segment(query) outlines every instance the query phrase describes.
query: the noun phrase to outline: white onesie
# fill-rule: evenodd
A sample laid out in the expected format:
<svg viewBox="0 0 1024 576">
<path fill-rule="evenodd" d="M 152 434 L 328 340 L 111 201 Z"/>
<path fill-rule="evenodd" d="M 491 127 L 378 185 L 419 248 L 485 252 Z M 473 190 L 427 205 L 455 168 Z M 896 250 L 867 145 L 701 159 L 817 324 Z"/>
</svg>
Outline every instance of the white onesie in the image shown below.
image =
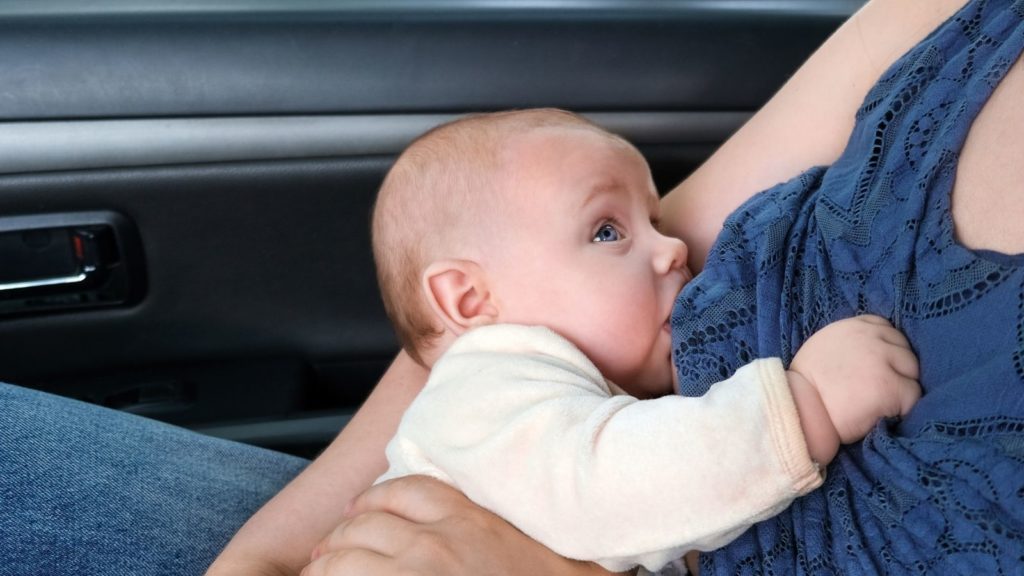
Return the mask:
<svg viewBox="0 0 1024 576">
<path fill-rule="evenodd" d="M 691 550 L 710 550 L 726 544 L 754 523 L 779 513 L 793 500 L 822 484 L 818 467 L 810 459 L 784 370 L 779 359 L 756 360 L 700 398 L 669 396 L 647 401 L 628 396 L 604 378 L 575 345 L 546 328 L 515 325 L 494 325 L 475 329 L 459 338 L 433 367 L 428 383 L 408 409 L 386 451 L 391 468 L 380 480 L 421 473 L 454 485 L 475 502 L 501 516 L 528 535 L 567 558 L 599 562 L 604 567 L 617 572 L 641 565 L 653 572 Z"/>
</svg>

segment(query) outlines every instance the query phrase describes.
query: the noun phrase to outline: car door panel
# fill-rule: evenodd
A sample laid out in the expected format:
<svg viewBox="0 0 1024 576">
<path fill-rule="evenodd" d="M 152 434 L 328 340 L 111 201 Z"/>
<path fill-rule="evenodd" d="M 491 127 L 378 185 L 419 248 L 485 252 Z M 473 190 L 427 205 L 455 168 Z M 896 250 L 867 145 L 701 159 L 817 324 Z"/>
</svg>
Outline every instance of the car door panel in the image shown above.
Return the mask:
<svg viewBox="0 0 1024 576">
<path fill-rule="evenodd" d="M 138 232 L 145 293 L 130 306 L 0 317 L 0 378 L 171 422 L 223 436 L 309 455 L 328 441 L 369 390 L 398 348 L 377 295 L 367 229 L 376 188 L 394 157 L 417 133 L 462 113 L 541 105 L 573 108 L 635 142 L 651 162 L 659 188 L 665 190 L 700 163 L 765 100 L 859 2 L 683 1 L 673 2 L 610 2 L 513 9 L 514 3 L 472 8 L 457 2 L 369 4 L 339 2 L 222 9 L 164 7 L 148 11 L 21 8 L 0 13 L 0 71 L 11 80 L 0 93 L 0 216 L 109 211 L 129 220 Z"/>
</svg>

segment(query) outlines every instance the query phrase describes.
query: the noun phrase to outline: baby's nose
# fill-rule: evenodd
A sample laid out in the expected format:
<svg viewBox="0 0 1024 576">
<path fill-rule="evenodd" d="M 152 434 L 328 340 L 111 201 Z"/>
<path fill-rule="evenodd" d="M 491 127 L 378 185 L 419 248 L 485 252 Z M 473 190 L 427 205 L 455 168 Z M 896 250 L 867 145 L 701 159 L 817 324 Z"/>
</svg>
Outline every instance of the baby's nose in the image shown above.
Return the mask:
<svg viewBox="0 0 1024 576">
<path fill-rule="evenodd" d="M 686 244 L 682 241 L 676 238 L 662 235 L 656 265 L 659 272 L 666 273 L 673 270 L 677 270 L 686 266 L 688 252 Z"/>
</svg>

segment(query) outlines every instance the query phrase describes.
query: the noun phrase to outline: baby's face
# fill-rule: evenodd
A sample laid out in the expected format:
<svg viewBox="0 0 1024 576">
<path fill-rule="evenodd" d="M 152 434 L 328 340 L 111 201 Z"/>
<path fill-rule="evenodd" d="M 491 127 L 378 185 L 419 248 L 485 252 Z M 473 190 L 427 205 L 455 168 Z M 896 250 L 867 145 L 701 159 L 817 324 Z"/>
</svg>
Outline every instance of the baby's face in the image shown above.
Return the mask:
<svg viewBox="0 0 1024 576">
<path fill-rule="evenodd" d="M 686 245 L 657 231 L 658 197 L 645 161 L 632 149 L 588 130 L 552 129 L 538 130 L 514 139 L 507 150 L 504 225 L 494 232 L 495 261 L 487 268 L 494 278 L 492 288 L 501 308 L 500 321 L 547 326 L 576 344 L 597 366 L 605 376 L 637 397 L 649 397 L 671 392 L 672 373 L 669 319 L 676 295 L 691 276 L 686 266 Z"/>
</svg>

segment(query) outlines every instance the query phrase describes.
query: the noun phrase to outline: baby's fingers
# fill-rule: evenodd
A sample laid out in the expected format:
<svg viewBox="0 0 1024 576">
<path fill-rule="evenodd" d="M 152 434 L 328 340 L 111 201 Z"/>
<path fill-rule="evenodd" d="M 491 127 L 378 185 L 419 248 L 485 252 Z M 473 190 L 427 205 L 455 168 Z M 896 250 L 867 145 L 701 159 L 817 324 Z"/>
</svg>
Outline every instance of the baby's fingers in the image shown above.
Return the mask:
<svg viewBox="0 0 1024 576">
<path fill-rule="evenodd" d="M 910 349 L 892 345 L 888 351 L 888 358 L 890 367 L 895 373 L 896 394 L 895 399 L 895 407 L 898 407 L 898 414 L 892 416 L 905 416 L 921 396 L 921 389 L 919 381 L 919 363 L 917 357 Z"/>
<path fill-rule="evenodd" d="M 911 350 L 911 345 L 903 333 L 897 329 L 892 327 L 886 327 L 884 328 L 879 328 L 880 338 L 885 342 L 895 347 L 907 350 Z"/>
<path fill-rule="evenodd" d="M 875 315 L 871 314 L 864 314 L 853 317 L 858 321 L 859 321 L 880 326 L 892 326 L 892 324 L 886 319 L 880 316 Z"/>
<path fill-rule="evenodd" d="M 879 339 L 889 344 L 900 348 L 911 349 L 909 342 L 903 333 L 892 325 L 888 320 L 882 317 L 874 315 L 861 315 L 854 318 L 858 321 L 871 326 L 870 330 Z"/>
<path fill-rule="evenodd" d="M 893 345 L 888 348 L 888 358 L 889 364 L 894 371 L 898 374 L 905 377 L 917 380 L 920 376 L 919 371 L 919 364 L 917 356 L 908 348 Z"/>
<path fill-rule="evenodd" d="M 916 378 L 899 378 L 897 385 L 897 400 L 899 408 L 898 416 L 902 417 L 909 413 L 909 412 L 920 398 L 922 393 L 920 385 Z"/>
</svg>

